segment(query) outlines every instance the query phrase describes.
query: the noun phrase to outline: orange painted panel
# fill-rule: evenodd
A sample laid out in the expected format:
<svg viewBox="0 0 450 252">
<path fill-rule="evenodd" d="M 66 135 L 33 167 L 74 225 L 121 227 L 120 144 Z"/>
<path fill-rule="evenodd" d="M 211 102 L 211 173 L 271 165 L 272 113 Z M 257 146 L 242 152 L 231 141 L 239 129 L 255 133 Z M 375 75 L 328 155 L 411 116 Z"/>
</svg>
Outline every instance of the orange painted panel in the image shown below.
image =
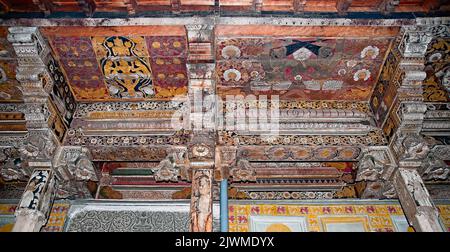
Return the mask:
<svg viewBox="0 0 450 252">
<path fill-rule="evenodd" d="M 125 36 L 140 35 L 163 36 L 184 36 L 186 33 L 184 26 L 174 26 L 164 25 L 158 26 L 134 26 L 112 27 L 47 27 L 41 28 L 42 33 L 46 36 L 72 37 L 81 36 L 114 36 L 118 34 Z"/>
<path fill-rule="evenodd" d="M 216 27 L 216 36 L 268 36 L 272 37 L 285 36 L 319 37 L 393 37 L 397 35 L 399 31 L 399 27 L 364 27 L 360 26 L 356 27 L 355 26 L 341 27 L 317 26 L 304 26 L 300 27 L 296 26 L 291 26 L 249 25 L 244 26 L 238 25 L 222 25 Z"/>
</svg>

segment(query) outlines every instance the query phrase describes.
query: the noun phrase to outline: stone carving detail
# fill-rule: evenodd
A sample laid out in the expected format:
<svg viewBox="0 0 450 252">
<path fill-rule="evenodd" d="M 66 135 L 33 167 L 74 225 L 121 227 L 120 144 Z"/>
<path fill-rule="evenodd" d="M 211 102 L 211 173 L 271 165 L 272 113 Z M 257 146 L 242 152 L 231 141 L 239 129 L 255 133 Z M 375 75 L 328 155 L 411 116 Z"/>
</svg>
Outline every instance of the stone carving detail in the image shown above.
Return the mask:
<svg viewBox="0 0 450 252">
<path fill-rule="evenodd" d="M 0 150 L 0 174 L 5 181 L 12 181 L 19 180 L 23 181 L 28 179 L 31 173 L 30 169 L 25 165 L 20 156 L 20 153 L 18 149 L 13 147 L 8 147 L 10 148 L 5 148 Z"/>
<path fill-rule="evenodd" d="M 41 159 L 47 160 L 52 158 L 56 146 L 51 132 L 47 130 L 43 130 L 41 131 L 34 131 L 30 132 L 27 140 L 24 146 L 19 149 L 22 154 L 28 159 L 34 159 L 32 160 Z"/>
<path fill-rule="evenodd" d="M 242 159 L 237 162 L 237 166 L 230 171 L 230 175 L 231 175 L 233 181 L 237 182 L 240 181 L 244 182 L 249 181 L 256 181 L 256 172 L 254 168 L 253 168 L 248 160 Z"/>
<path fill-rule="evenodd" d="M 212 231 L 212 180 L 213 174 L 212 169 L 193 169 L 192 186 L 193 190 L 191 196 L 191 232 L 203 232 Z"/>
<path fill-rule="evenodd" d="M 74 180 L 79 181 L 98 181 L 94 166 L 91 160 L 90 154 L 87 148 L 81 147 L 69 147 L 65 146 L 61 148 L 60 153 L 56 157 L 55 165 L 57 172 L 57 177 L 64 181 Z"/>
<path fill-rule="evenodd" d="M 402 149 L 403 151 L 400 157 L 400 159 L 405 160 L 420 160 L 426 157 L 430 149 L 428 145 L 427 141 L 425 138 L 418 134 L 409 134 L 404 137 L 402 141 Z"/>
<path fill-rule="evenodd" d="M 420 30 L 418 27 L 406 27 L 404 36 L 400 45 L 399 46 L 400 51 L 402 52 L 404 57 L 423 57 L 425 54 L 429 44 L 432 39 L 432 32 Z"/>
<path fill-rule="evenodd" d="M 419 171 L 421 175 L 424 180 L 444 180 L 448 179 L 450 172 L 450 168 L 444 160 L 450 160 L 450 149 L 446 146 L 435 146 L 430 152 L 427 157 L 423 162 L 421 167 Z"/>
<path fill-rule="evenodd" d="M 175 155 L 174 153 L 170 153 L 167 157 L 160 162 L 158 166 L 153 169 L 152 169 L 155 174 L 155 180 L 158 181 L 166 181 L 177 182 L 178 180 L 178 176 L 180 175 L 180 171 L 175 162 Z"/>
</svg>

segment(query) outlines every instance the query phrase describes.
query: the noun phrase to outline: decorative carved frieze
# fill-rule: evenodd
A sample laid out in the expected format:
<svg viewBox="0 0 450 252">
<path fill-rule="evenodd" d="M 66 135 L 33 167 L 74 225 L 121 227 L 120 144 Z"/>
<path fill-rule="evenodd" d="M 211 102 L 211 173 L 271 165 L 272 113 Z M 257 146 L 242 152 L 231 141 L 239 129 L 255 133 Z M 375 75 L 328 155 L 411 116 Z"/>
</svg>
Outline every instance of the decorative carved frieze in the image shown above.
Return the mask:
<svg viewBox="0 0 450 252">
<path fill-rule="evenodd" d="M 237 163 L 236 167 L 232 168 L 230 172 L 230 176 L 232 177 L 232 181 L 235 182 L 255 182 L 256 180 L 256 172 L 254 168 L 251 165 L 249 161 L 244 159 L 240 159 Z"/>
<path fill-rule="evenodd" d="M 354 136 L 350 135 L 342 135 L 338 136 L 328 135 L 301 136 L 295 135 L 268 136 L 252 135 L 253 136 L 245 135 L 239 135 L 231 131 L 220 131 L 218 132 L 220 144 L 237 146 L 236 145 L 246 146 L 244 145 L 306 145 L 310 146 L 321 145 L 337 146 L 341 145 L 352 146 L 358 146 L 369 145 L 367 146 L 385 145 L 387 142 L 381 130 L 375 130 L 370 132 L 366 135 L 358 135 Z"/>
<path fill-rule="evenodd" d="M 15 147 L 7 147 L 3 148 L 0 148 L 0 175 L 4 181 L 13 181 L 17 180 L 24 181 L 28 180 L 28 179 L 31 174 L 31 169 L 23 161 L 19 149 Z"/>
<path fill-rule="evenodd" d="M 89 118 L 92 113 L 101 112 L 129 111 L 163 111 L 178 110 L 183 108 L 185 101 L 147 101 L 143 102 L 113 102 L 91 103 L 83 103 L 79 104 L 73 118 Z"/>
<path fill-rule="evenodd" d="M 450 146 L 436 145 L 430 151 L 427 156 L 424 160 L 420 169 L 419 170 L 421 176 L 423 180 L 427 181 L 432 180 L 447 180 L 449 176 L 450 170 L 450 166 L 444 160 L 450 160 Z"/>
<path fill-rule="evenodd" d="M 92 158 L 90 154 L 88 149 L 84 147 L 64 146 L 59 149 L 54 158 L 54 165 L 56 170 L 56 174 L 57 178 L 63 181 L 73 180 L 80 181 L 98 181 L 98 177 L 95 171 L 94 165 L 92 162 Z"/>
</svg>

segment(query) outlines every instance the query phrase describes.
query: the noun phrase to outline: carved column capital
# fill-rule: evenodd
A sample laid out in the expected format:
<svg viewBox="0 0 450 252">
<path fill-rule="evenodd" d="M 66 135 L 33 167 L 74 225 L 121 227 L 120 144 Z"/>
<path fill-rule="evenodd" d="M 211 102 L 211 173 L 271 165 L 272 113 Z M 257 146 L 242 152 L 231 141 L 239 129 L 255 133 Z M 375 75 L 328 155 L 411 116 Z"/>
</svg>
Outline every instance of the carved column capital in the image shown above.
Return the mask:
<svg viewBox="0 0 450 252">
<path fill-rule="evenodd" d="M 399 45 L 399 49 L 403 57 L 424 57 L 429 44 L 433 38 L 431 32 L 427 30 L 422 27 L 416 26 L 402 26 L 403 35 L 402 39 Z"/>
<path fill-rule="evenodd" d="M 432 148 L 428 154 L 427 158 L 424 159 L 420 168 L 419 167 L 419 172 L 423 180 L 427 181 L 434 180 L 448 180 L 450 172 L 450 166 L 443 160 L 450 160 L 450 146 L 446 145 L 437 145 Z"/>
<path fill-rule="evenodd" d="M 54 158 L 54 163 L 57 179 L 65 181 L 71 180 L 80 181 L 98 181 L 98 177 L 93 164 L 91 155 L 88 149 L 84 147 L 78 146 L 61 146 L 58 150 Z"/>
</svg>

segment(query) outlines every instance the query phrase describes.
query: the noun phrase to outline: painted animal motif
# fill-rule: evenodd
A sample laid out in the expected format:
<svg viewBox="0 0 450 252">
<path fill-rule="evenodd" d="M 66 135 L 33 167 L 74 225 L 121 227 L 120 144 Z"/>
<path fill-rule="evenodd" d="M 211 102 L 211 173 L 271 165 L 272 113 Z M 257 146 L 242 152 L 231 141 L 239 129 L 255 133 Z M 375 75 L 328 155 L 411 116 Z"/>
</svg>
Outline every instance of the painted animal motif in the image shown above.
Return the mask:
<svg viewBox="0 0 450 252">
<path fill-rule="evenodd" d="M 153 96 L 154 92 L 152 86 L 151 71 L 148 63 L 145 59 L 138 56 L 135 51 L 136 44 L 133 40 L 126 37 L 117 36 L 106 38 L 102 45 L 106 48 L 107 55 L 100 61 L 103 73 L 104 73 L 110 94 L 114 97 L 119 98 L 140 98 Z"/>
</svg>

